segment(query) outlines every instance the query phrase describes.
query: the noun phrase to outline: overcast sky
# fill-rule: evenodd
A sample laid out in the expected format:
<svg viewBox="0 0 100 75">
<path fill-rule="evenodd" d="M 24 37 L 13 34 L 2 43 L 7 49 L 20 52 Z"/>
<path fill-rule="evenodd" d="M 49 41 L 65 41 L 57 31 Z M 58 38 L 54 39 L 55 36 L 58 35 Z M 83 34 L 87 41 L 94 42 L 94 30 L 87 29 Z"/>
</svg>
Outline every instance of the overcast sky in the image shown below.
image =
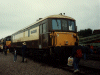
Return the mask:
<svg viewBox="0 0 100 75">
<path fill-rule="evenodd" d="M 65 13 L 66 16 L 69 16 L 75 19 L 76 19 L 76 23 L 78 31 L 79 31 L 83 29 L 87 29 L 89 28 L 93 30 L 98 29 L 100 29 L 100 0 L 1 0 L 0 3 L 0 39 L 12 34 L 17 31 L 33 23 L 39 18 L 43 18 L 50 15 L 55 15 L 61 13 Z"/>
</svg>

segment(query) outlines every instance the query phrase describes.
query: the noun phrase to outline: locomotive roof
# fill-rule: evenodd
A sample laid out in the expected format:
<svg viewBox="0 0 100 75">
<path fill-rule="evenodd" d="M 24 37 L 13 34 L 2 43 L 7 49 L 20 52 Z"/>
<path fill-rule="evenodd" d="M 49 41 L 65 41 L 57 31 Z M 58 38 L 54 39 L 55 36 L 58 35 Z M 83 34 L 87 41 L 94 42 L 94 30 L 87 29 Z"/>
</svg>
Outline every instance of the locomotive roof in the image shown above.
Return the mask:
<svg viewBox="0 0 100 75">
<path fill-rule="evenodd" d="M 68 19 L 75 20 L 74 18 L 68 16 L 62 15 L 51 15 L 49 16 L 48 16 L 39 20 L 32 24 L 27 26 L 27 27 L 24 28 L 14 33 L 14 34 L 20 31 L 22 31 L 27 28 L 35 24 L 44 20 L 48 18 L 64 18 Z"/>
<path fill-rule="evenodd" d="M 75 19 L 68 16 L 62 15 L 52 15 L 45 18 L 65 18 L 75 20 Z"/>
</svg>

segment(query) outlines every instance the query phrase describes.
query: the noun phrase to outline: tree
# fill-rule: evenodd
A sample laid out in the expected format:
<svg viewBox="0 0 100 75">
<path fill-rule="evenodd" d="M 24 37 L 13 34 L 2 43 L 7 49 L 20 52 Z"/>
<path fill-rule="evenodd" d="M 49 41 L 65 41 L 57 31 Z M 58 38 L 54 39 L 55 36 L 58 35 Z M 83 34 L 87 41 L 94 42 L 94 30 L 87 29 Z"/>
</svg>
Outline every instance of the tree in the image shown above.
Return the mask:
<svg viewBox="0 0 100 75">
<path fill-rule="evenodd" d="M 90 28 L 84 30 L 80 30 L 78 33 L 79 36 L 86 37 L 92 35 L 92 29 L 88 29 Z"/>
</svg>

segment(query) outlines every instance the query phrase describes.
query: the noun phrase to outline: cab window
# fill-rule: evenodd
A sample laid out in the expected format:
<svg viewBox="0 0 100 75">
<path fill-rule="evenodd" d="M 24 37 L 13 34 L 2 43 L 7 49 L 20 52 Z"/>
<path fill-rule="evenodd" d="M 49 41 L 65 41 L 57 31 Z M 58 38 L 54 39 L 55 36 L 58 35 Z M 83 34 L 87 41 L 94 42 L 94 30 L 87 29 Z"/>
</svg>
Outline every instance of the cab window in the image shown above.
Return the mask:
<svg viewBox="0 0 100 75">
<path fill-rule="evenodd" d="M 67 30 L 67 20 L 62 20 L 62 30 Z"/>
<path fill-rule="evenodd" d="M 43 33 L 45 33 L 47 28 L 46 29 L 46 24 L 44 22 L 43 27 Z"/>
<path fill-rule="evenodd" d="M 52 29 L 55 30 L 61 30 L 61 20 L 57 19 L 53 19 L 52 22 Z"/>
<path fill-rule="evenodd" d="M 69 30 L 71 31 L 75 31 L 75 22 L 71 20 L 68 20 Z"/>
</svg>

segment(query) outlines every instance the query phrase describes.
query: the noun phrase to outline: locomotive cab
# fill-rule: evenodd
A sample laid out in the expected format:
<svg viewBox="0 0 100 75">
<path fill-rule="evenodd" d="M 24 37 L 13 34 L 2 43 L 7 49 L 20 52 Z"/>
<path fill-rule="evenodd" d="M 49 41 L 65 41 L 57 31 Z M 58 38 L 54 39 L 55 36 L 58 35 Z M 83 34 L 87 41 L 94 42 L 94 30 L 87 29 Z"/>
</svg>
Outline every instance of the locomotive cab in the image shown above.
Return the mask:
<svg viewBox="0 0 100 75">
<path fill-rule="evenodd" d="M 40 30 L 39 39 L 39 49 L 43 49 L 47 50 L 45 51 L 47 55 L 49 53 L 52 58 L 55 59 L 53 58 L 60 59 L 67 59 L 67 58 L 71 53 L 73 46 L 74 48 L 74 43 L 77 42 L 78 42 L 77 32 L 77 28 L 75 23 L 75 19 L 65 16 L 61 15 L 53 15 L 55 16 L 51 16 L 46 19 L 45 23 L 43 23 L 43 24 L 39 26 Z M 50 53 L 49 51 L 50 49 Z"/>
<path fill-rule="evenodd" d="M 65 19 L 51 19 L 52 24 L 51 22 L 52 25 L 50 25 L 51 27 L 51 29 L 50 29 L 52 33 L 50 35 L 51 41 L 52 39 L 52 44 L 51 45 L 56 47 L 59 46 L 74 46 L 75 41 L 76 43 L 77 36 L 77 32 L 75 22 L 75 20 Z"/>
</svg>

